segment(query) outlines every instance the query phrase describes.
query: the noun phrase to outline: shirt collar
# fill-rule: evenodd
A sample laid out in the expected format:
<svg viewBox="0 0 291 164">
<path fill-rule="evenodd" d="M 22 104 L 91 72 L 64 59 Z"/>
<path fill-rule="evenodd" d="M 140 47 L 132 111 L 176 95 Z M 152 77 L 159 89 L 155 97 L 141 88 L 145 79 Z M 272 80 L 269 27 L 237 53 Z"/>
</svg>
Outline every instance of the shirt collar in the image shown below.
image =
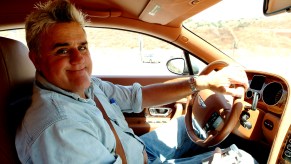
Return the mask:
<svg viewBox="0 0 291 164">
<path fill-rule="evenodd" d="M 93 90 L 92 80 L 89 88 L 85 90 L 85 96 L 89 98 L 85 99 L 81 97 L 77 94 L 70 92 L 56 86 L 49 82 L 38 72 L 36 72 L 36 80 L 35 82 L 37 86 L 43 89 L 45 89 L 57 92 L 64 95 L 71 97 L 79 101 L 87 102 L 91 99 L 93 99 L 94 94 L 93 92 L 94 88 Z"/>
</svg>

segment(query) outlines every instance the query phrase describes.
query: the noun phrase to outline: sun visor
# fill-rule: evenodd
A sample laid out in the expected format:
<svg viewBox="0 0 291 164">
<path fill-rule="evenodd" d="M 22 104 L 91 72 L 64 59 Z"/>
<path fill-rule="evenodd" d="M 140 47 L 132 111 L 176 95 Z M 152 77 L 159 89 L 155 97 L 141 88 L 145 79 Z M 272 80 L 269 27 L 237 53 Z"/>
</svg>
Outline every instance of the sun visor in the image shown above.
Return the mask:
<svg viewBox="0 0 291 164">
<path fill-rule="evenodd" d="M 210 6 L 208 5 L 214 2 L 212 1 L 218 1 L 216 0 L 166 0 L 151 0 L 143 11 L 139 17 L 140 20 L 151 23 L 155 23 L 164 25 L 168 24 L 179 17 L 186 15 L 187 16 L 189 16 L 196 15 L 192 13 L 197 13 L 203 10 L 208 7 Z"/>
<path fill-rule="evenodd" d="M 121 16 L 122 12 L 120 11 L 115 10 L 117 11 L 110 10 L 106 11 L 97 11 L 87 10 L 83 10 L 83 12 L 87 14 L 90 17 L 104 18 L 113 17 L 117 17 Z"/>
</svg>

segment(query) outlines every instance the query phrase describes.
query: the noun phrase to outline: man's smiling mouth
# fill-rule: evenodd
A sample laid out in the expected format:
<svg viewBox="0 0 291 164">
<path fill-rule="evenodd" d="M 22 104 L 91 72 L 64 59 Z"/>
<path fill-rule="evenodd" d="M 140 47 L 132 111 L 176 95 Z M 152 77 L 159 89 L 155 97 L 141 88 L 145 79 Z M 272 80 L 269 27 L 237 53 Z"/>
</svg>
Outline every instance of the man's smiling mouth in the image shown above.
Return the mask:
<svg viewBox="0 0 291 164">
<path fill-rule="evenodd" d="M 66 70 L 71 73 L 75 73 L 83 71 L 87 70 L 86 69 L 86 67 L 84 67 L 80 69 Z"/>
</svg>

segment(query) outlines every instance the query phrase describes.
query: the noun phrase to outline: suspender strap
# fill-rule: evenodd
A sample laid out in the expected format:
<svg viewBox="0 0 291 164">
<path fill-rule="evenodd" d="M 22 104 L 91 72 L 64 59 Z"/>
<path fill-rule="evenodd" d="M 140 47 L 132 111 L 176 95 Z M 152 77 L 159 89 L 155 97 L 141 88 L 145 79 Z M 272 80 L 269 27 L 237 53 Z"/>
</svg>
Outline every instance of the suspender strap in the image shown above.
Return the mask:
<svg viewBox="0 0 291 164">
<path fill-rule="evenodd" d="M 102 105 L 96 96 L 94 96 L 94 100 L 96 104 L 96 105 L 100 110 L 102 113 L 105 120 L 106 120 L 110 127 L 112 132 L 113 132 L 114 135 L 116 140 L 116 154 L 117 154 L 121 157 L 122 161 L 122 164 L 126 164 L 127 163 L 126 161 L 126 157 L 124 151 L 124 150 L 121 143 L 119 138 L 111 122 Z"/>
</svg>

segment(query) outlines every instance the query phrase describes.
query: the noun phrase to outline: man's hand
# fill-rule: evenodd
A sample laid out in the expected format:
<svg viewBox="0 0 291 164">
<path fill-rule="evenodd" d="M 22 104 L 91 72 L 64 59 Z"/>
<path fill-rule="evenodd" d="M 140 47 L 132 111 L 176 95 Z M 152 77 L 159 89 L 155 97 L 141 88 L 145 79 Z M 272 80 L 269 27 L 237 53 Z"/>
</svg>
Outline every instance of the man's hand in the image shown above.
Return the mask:
<svg viewBox="0 0 291 164">
<path fill-rule="evenodd" d="M 232 65 L 224 68 L 219 71 L 215 72 L 214 72 L 208 75 L 203 75 L 199 76 L 196 80 L 196 86 L 198 90 L 205 89 L 209 89 L 215 92 L 217 92 L 230 95 L 237 97 L 239 97 L 243 96 L 244 92 L 244 88 L 245 90 L 249 87 L 248 80 L 248 79 L 244 70 L 241 66 Z"/>
</svg>

